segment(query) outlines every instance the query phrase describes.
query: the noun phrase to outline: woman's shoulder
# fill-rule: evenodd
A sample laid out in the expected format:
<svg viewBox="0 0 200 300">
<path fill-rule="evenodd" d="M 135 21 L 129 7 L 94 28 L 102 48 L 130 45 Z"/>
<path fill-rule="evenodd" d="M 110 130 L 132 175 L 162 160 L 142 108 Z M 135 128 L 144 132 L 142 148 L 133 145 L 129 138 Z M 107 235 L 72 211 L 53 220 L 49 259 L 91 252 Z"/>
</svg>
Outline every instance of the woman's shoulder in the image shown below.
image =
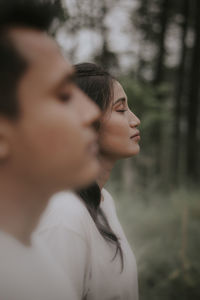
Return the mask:
<svg viewBox="0 0 200 300">
<path fill-rule="evenodd" d="M 88 218 L 90 217 L 89 213 L 84 203 L 76 193 L 67 191 L 68 192 L 61 192 L 54 195 L 50 200 L 46 210 L 42 217 L 39 225 L 37 230 L 45 230 L 50 228 L 59 226 L 60 227 L 64 227 L 76 231 L 81 231 L 82 226 L 86 226 L 88 222 Z"/>
<path fill-rule="evenodd" d="M 110 193 L 107 189 L 103 188 L 101 192 L 104 198 L 105 199 L 109 199 L 109 201 L 113 201 L 113 199 Z"/>
<path fill-rule="evenodd" d="M 48 207 L 54 210 L 59 210 L 61 209 L 65 211 L 66 209 L 68 212 L 69 208 L 71 212 L 73 210 L 76 211 L 82 211 L 85 209 L 85 205 L 84 204 L 80 198 L 75 192 L 71 191 L 64 191 L 56 194 L 52 197 L 51 198 L 49 202 L 49 206 Z"/>
<path fill-rule="evenodd" d="M 73 214 L 80 215 L 84 215 L 87 211 L 86 207 L 82 200 L 81 199 L 75 192 L 70 191 L 68 192 L 61 192 L 57 194 L 54 195 L 50 200 L 48 207 L 47 206 L 47 211 L 58 214 L 60 218 L 62 218 L 66 219 L 66 215 L 69 216 Z"/>
<path fill-rule="evenodd" d="M 101 192 L 103 197 L 102 198 L 101 206 L 103 210 L 109 211 L 108 210 L 113 212 L 116 213 L 116 210 L 115 203 L 112 196 L 111 196 L 110 192 L 108 192 L 104 187 Z"/>
</svg>

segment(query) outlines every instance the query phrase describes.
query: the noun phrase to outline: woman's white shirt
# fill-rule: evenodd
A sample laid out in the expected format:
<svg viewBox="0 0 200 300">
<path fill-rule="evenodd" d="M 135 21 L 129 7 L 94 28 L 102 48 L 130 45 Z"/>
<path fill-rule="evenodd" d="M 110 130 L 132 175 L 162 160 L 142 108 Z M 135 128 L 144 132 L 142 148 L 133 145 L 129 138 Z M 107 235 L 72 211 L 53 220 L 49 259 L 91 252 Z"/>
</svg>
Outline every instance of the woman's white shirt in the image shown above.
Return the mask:
<svg viewBox="0 0 200 300">
<path fill-rule="evenodd" d="M 78 295 L 79 299 L 96 300 L 138 300 L 138 288 L 137 269 L 134 255 L 128 243 L 117 217 L 113 200 L 110 194 L 103 188 L 102 193 L 104 199 L 101 203 L 101 207 L 112 229 L 119 238 L 123 252 L 124 264 L 124 268 L 121 273 L 121 261 L 119 253 L 114 259 L 116 249 L 115 245 L 105 240 L 99 232 L 84 203 L 77 195 L 71 192 L 64 192 L 57 194 L 52 198 L 37 230 L 36 235 L 43 239 L 49 248 L 56 260 L 64 270 L 67 278 L 70 277 L 73 287 Z"/>
</svg>

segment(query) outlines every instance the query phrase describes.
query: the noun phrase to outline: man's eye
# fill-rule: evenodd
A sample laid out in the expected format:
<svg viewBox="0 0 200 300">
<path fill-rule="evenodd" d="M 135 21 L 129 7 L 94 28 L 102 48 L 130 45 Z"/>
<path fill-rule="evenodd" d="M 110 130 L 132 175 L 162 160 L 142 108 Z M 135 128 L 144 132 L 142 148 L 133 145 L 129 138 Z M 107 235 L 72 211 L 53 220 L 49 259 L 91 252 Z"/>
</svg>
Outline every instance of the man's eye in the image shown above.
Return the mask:
<svg viewBox="0 0 200 300">
<path fill-rule="evenodd" d="M 59 95 L 59 99 L 63 102 L 66 102 L 70 100 L 71 96 L 71 94 L 67 93 L 63 93 Z"/>
</svg>

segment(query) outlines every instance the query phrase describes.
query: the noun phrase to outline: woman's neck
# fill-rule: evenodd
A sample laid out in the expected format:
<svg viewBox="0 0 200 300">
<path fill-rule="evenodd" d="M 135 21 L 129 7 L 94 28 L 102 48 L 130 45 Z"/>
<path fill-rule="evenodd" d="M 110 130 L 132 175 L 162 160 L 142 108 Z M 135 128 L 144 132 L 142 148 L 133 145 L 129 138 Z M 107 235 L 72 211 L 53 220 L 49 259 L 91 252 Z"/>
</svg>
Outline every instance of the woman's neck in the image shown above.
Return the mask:
<svg viewBox="0 0 200 300">
<path fill-rule="evenodd" d="M 101 167 L 101 171 L 99 177 L 97 178 L 97 182 L 100 188 L 101 190 L 107 182 L 110 176 L 110 174 L 113 168 L 116 161 L 115 160 L 110 158 L 103 155 L 101 155 L 99 159 Z"/>
</svg>

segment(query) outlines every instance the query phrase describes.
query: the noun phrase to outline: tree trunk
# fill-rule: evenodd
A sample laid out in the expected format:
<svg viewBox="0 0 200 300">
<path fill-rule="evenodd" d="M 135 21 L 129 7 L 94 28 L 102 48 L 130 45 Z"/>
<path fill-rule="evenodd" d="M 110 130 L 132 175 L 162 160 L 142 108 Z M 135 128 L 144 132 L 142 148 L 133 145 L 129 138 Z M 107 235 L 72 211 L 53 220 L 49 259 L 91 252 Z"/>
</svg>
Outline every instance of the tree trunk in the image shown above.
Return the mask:
<svg viewBox="0 0 200 300">
<path fill-rule="evenodd" d="M 174 101 L 175 99 L 174 114 L 174 132 L 173 153 L 172 168 L 173 172 L 172 174 L 172 178 L 174 185 L 178 185 L 179 183 L 179 175 L 181 155 L 180 151 L 181 145 L 181 131 L 180 126 L 182 114 L 182 102 L 184 94 L 185 75 L 186 71 L 186 56 L 187 52 L 186 39 L 188 29 L 189 7 L 189 0 L 185 0 L 183 1 L 182 10 L 182 14 L 184 18 L 182 25 L 181 47 L 180 56 L 180 63 L 177 74 L 177 85 L 176 87 Z"/>
<path fill-rule="evenodd" d="M 165 40 L 167 29 L 168 20 L 169 4 L 170 0 L 163 0 L 161 8 L 160 22 L 161 26 L 161 30 L 159 39 L 158 44 L 158 56 L 156 65 L 155 69 L 154 84 L 157 85 L 161 83 L 163 79 L 163 64 L 165 53 Z"/>
<path fill-rule="evenodd" d="M 190 82 L 188 102 L 188 116 L 187 120 L 188 124 L 187 137 L 187 172 L 188 180 L 192 182 L 197 182 L 198 178 L 198 139 L 197 135 L 198 113 L 199 100 L 200 92 L 199 94 L 200 87 L 199 89 L 200 67 L 200 1 L 196 0 L 195 23 L 194 31 L 195 35 L 194 47 L 193 52 L 191 69 Z"/>
<path fill-rule="evenodd" d="M 168 21 L 169 13 L 169 6 L 170 0 L 163 0 L 161 5 L 160 22 L 161 28 L 160 35 L 158 43 L 158 55 L 157 62 L 155 68 L 155 74 L 154 78 L 153 83 L 155 86 L 159 86 L 163 81 L 164 66 L 165 48 L 165 41 L 167 30 Z M 163 146 L 162 139 L 162 123 L 161 121 L 159 125 L 158 123 L 157 131 L 155 133 L 158 142 L 156 152 L 156 156 L 155 171 L 157 175 L 161 175 L 162 173 L 162 157 L 163 149 L 162 151 Z M 162 95 L 158 95 L 158 102 L 162 103 Z"/>
</svg>

